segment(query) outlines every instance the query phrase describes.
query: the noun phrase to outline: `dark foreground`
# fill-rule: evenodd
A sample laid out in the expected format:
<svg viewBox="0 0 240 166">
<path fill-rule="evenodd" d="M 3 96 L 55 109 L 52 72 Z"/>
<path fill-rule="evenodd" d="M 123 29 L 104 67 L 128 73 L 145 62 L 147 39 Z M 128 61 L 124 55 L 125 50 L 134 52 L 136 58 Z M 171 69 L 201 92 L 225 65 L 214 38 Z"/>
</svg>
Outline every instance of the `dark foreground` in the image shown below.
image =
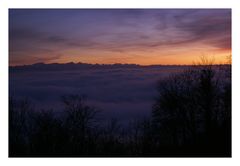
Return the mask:
<svg viewBox="0 0 240 166">
<path fill-rule="evenodd" d="M 219 75 L 209 66 L 200 66 L 171 76 L 167 79 L 158 83 L 158 95 L 152 108 L 152 118 L 141 120 L 137 120 L 129 124 L 127 128 L 122 127 L 116 120 L 112 119 L 106 125 L 102 125 L 98 117 L 100 113 L 96 108 L 86 105 L 83 98 L 79 95 L 67 95 L 62 97 L 63 111 L 60 115 L 53 110 L 37 110 L 33 108 L 28 100 L 15 100 L 14 97 L 10 97 L 9 104 L 9 156 L 12 157 L 231 157 L 231 70 L 230 66 L 223 66 Z"/>
</svg>

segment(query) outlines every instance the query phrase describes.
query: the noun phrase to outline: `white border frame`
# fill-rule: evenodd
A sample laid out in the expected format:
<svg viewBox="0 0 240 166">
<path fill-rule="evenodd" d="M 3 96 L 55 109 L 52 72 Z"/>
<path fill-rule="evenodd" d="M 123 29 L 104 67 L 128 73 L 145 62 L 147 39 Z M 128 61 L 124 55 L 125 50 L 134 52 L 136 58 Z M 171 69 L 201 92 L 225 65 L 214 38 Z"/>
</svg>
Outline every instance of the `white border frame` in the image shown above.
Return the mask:
<svg viewBox="0 0 240 166">
<path fill-rule="evenodd" d="M 0 118 L 0 161 L 1 165 L 33 165 L 37 166 L 48 165 L 54 165 L 63 166 L 72 164 L 75 165 L 76 163 L 90 165 L 112 165 L 116 166 L 129 165 L 158 165 L 162 164 L 179 165 L 192 165 L 196 166 L 209 165 L 223 166 L 230 165 L 238 165 L 239 161 L 240 137 L 240 131 L 238 127 L 240 120 L 239 104 L 240 94 L 240 76 L 238 72 L 240 72 L 240 53 L 239 49 L 240 41 L 240 8 L 239 1 L 235 0 L 203 0 L 199 1 L 189 0 L 143 0 L 121 0 L 117 1 L 111 0 L 86 0 L 82 1 L 78 0 L 68 0 L 64 1 L 56 0 L 43 0 L 39 1 L 27 0 L 0 0 L 0 18 L 1 22 L 0 37 L 0 82 L 1 83 L 0 90 L 1 103 Z M 88 158 L 36 158 L 25 158 L 21 159 L 15 158 L 8 158 L 8 9 L 11 8 L 232 8 L 232 56 L 233 54 L 232 63 L 232 107 L 233 105 L 232 114 L 232 158 L 163 158 Z"/>
</svg>

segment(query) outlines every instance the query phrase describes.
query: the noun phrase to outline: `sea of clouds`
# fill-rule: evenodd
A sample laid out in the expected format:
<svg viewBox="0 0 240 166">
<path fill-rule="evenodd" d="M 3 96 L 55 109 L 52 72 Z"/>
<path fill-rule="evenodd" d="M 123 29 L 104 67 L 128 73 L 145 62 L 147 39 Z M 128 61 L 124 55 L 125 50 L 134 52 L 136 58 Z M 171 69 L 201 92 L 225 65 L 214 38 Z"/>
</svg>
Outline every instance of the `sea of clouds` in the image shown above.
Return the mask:
<svg viewBox="0 0 240 166">
<path fill-rule="evenodd" d="M 73 70 L 51 71 L 31 70 L 25 71 L 10 71 L 9 76 L 9 95 L 18 98 L 28 98 L 37 110 L 46 109 L 52 109 L 56 111 L 63 109 L 63 105 L 61 102 L 61 96 L 71 94 L 86 95 L 86 102 L 90 105 L 95 107 L 101 110 L 101 115 L 102 119 L 117 119 L 122 122 L 128 122 L 132 120 L 141 119 L 151 116 L 151 108 L 154 102 L 154 99 L 157 95 L 156 85 L 158 81 L 167 77 L 171 74 L 182 71 L 183 67 L 171 66 L 164 66 L 158 67 L 138 67 L 128 68 L 124 67 L 118 68 L 105 68 Z"/>
</svg>

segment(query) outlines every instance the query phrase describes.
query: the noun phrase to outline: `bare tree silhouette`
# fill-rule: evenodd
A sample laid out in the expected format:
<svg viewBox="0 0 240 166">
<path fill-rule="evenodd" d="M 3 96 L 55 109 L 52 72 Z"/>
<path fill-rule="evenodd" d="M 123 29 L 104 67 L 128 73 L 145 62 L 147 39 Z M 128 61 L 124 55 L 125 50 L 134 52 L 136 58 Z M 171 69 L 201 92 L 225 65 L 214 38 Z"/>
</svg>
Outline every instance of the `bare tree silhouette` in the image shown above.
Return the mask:
<svg viewBox="0 0 240 166">
<path fill-rule="evenodd" d="M 216 72 L 213 65 L 209 64 L 207 60 L 203 59 L 202 65 L 198 65 L 180 74 L 169 77 L 170 79 L 159 82 L 158 87 L 159 94 L 153 107 L 153 124 L 155 132 L 155 139 L 161 147 L 168 147 L 168 149 L 174 148 L 176 153 L 179 148 L 181 153 L 184 152 L 198 155 L 202 153 L 211 155 L 218 154 L 227 156 L 231 154 L 231 124 L 230 120 L 231 104 L 231 91 L 229 86 L 229 82 L 223 79 L 216 78 L 215 74 Z"/>
</svg>

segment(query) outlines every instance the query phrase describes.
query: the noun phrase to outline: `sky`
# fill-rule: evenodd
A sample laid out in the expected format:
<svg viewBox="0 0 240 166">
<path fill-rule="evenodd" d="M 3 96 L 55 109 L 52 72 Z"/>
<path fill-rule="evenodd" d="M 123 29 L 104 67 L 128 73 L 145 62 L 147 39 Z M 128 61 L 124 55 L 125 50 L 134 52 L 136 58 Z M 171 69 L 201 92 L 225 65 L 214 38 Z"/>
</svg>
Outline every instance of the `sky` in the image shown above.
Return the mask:
<svg viewBox="0 0 240 166">
<path fill-rule="evenodd" d="M 78 62 L 96 64 L 94 63 L 105 64 L 124 63 L 145 65 L 162 64 L 166 65 L 175 64 L 186 65 L 198 61 L 200 56 L 204 56 L 213 59 L 215 64 L 226 63 L 227 56 L 231 55 L 231 9 L 9 9 L 9 66 L 33 64 L 36 63 L 59 63 Z"/>
</svg>

